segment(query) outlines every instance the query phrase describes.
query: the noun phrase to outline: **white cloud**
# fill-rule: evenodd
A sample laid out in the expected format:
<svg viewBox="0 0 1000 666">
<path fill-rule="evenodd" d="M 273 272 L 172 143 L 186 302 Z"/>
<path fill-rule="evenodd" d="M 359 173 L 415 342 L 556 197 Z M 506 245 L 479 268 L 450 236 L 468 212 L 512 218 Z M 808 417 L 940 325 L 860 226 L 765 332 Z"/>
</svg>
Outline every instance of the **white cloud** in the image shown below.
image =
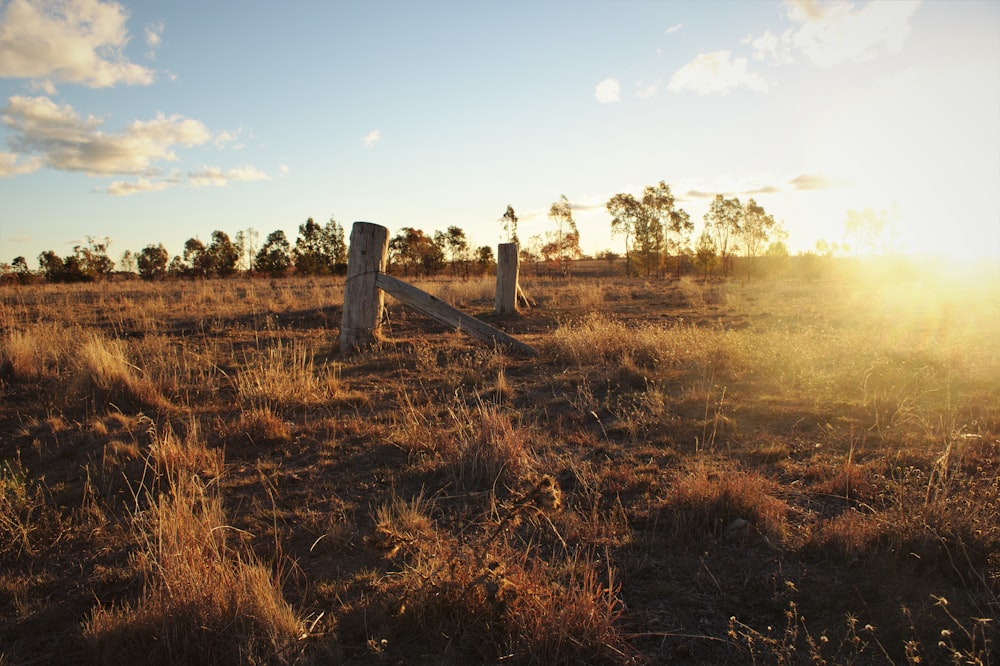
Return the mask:
<svg viewBox="0 0 1000 666">
<path fill-rule="evenodd" d="M 595 96 L 598 102 L 603 104 L 612 103 L 620 101 L 620 95 L 621 89 L 619 81 L 613 78 L 607 78 L 598 83 L 595 89 Z"/>
<path fill-rule="evenodd" d="M 752 48 L 752 59 L 757 62 L 766 60 L 774 64 L 791 64 L 794 60 L 790 46 L 792 31 L 788 31 L 781 38 L 768 30 L 763 35 L 755 39 L 747 39 Z"/>
<path fill-rule="evenodd" d="M 82 119 L 70 105 L 59 106 L 46 97 L 13 96 L 3 110 L 3 121 L 12 132 L 8 142 L 15 151 L 23 155 L 39 155 L 44 166 L 60 170 L 81 171 L 91 174 L 148 174 L 156 162 L 177 160 L 173 147 L 200 145 L 210 140 L 210 134 L 201 122 L 175 115 L 167 116 L 161 113 L 149 121 L 135 121 L 118 133 L 106 133 L 101 128 L 103 121 L 93 117 Z"/>
<path fill-rule="evenodd" d="M 0 151 L 0 177 L 9 177 L 26 174 L 35 171 L 41 167 L 41 161 L 38 157 L 22 160 L 18 154 L 8 152 Z"/>
<path fill-rule="evenodd" d="M 640 81 L 637 84 L 636 96 L 642 99 L 647 99 L 653 97 L 658 93 L 660 85 L 659 83 L 646 84 Z"/>
<path fill-rule="evenodd" d="M 151 70 L 131 62 L 124 56 L 123 51 L 129 39 L 126 27 L 127 14 L 120 4 L 95 0 L 68 0 L 41 2 L 29 0 L 9 0 L 0 17 L 0 77 L 43 79 L 80 84 L 94 88 L 109 87 L 118 83 L 146 85 L 153 81 L 154 76 Z"/>
<path fill-rule="evenodd" d="M 200 171 L 187 174 L 190 182 L 197 187 L 214 186 L 224 186 L 232 181 L 258 181 L 271 180 L 270 176 L 254 167 L 250 166 L 243 166 L 229 169 L 224 171 L 217 167 L 204 166 Z"/>
<path fill-rule="evenodd" d="M 910 20 L 919 6 L 919 0 L 899 0 L 892 2 L 871 2 L 859 9 L 849 2 L 839 1 L 828 4 L 821 4 L 815 0 L 785 0 L 789 18 L 802 26 L 789 33 L 788 39 L 812 64 L 828 67 L 848 62 L 859 62 L 873 58 L 880 52 L 899 53 L 911 29 Z"/>
<path fill-rule="evenodd" d="M 51 97 L 57 96 L 57 91 L 56 87 L 52 81 L 47 79 L 36 79 L 31 81 L 28 87 L 33 91 L 41 92 Z"/>
<path fill-rule="evenodd" d="M 730 90 L 741 87 L 760 92 L 767 92 L 768 84 L 760 74 L 748 71 L 746 58 L 732 59 L 729 51 L 724 50 L 701 54 L 675 72 L 668 85 L 668 90 L 672 92 L 691 90 L 703 95 L 712 93 L 727 94 Z"/>
<path fill-rule="evenodd" d="M 672 26 L 665 31 L 666 34 L 671 34 L 676 32 L 683 28 L 683 23 L 679 23 Z"/>
<path fill-rule="evenodd" d="M 132 183 L 121 181 L 112 182 L 105 190 L 106 193 L 113 196 L 126 196 L 139 193 L 153 191 L 159 191 L 168 188 L 172 183 L 164 180 L 156 181 L 151 181 L 147 179 L 140 179 Z"/>
<path fill-rule="evenodd" d="M 234 150 L 240 150 L 246 148 L 247 145 L 246 138 L 252 138 L 253 134 L 251 130 L 241 127 L 234 131 L 225 130 L 219 133 L 213 138 L 213 142 L 216 147 L 220 149 L 228 148 Z"/>
<path fill-rule="evenodd" d="M 149 49 L 146 54 L 149 59 L 154 59 L 156 55 L 156 51 L 162 43 L 162 35 L 164 30 L 164 26 L 162 22 L 157 22 L 146 27 L 145 32 L 145 40 Z"/>
<path fill-rule="evenodd" d="M 787 183 L 797 190 L 815 190 L 845 187 L 850 184 L 846 181 L 817 173 L 803 173 L 789 180 Z"/>
<path fill-rule="evenodd" d="M 372 146 L 381 140 L 381 131 L 377 129 L 370 131 L 363 139 L 364 146 Z"/>
</svg>

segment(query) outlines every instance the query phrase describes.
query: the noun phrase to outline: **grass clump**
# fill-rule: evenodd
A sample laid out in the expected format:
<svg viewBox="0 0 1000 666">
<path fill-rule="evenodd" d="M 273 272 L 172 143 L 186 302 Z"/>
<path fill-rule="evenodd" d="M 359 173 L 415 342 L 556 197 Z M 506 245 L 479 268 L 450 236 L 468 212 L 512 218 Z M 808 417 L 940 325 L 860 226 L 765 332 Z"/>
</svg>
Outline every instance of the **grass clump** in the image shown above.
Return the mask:
<svg viewBox="0 0 1000 666">
<path fill-rule="evenodd" d="M 128 359 L 127 344 L 120 340 L 108 339 L 98 334 L 91 334 L 84 342 L 78 352 L 72 393 L 78 396 L 96 411 L 103 411 L 107 406 L 122 411 L 156 410 L 170 412 L 171 404 L 137 366 L 133 365 Z"/>
<path fill-rule="evenodd" d="M 185 465 L 169 482 L 169 491 L 151 499 L 151 505 L 135 516 L 135 530 L 140 548 L 134 561 L 145 579 L 144 591 L 138 602 L 96 608 L 83 625 L 83 636 L 92 643 L 101 663 L 194 664 L 291 664 L 297 655 L 296 642 L 302 633 L 302 623 L 282 597 L 280 582 L 274 573 L 238 542 L 237 530 L 227 525 L 220 498 Z"/>
<path fill-rule="evenodd" d="M 788 532 L 787 523 L 788 505 L 777 497 L 778 485 L 759 473 L 721 467 L 717 468 L 703 461 L 676 476 L 667 491 L 661 510 L 673 534 L 678 537 L 698 539 L 706 537 L 735 536 L 754 531 L 775 544 L 779 544 Z"/>
<path fill-rule="evenodd" d="M 312 350 L 303 343 L 297 342 L 286 344 L 280 341 L 268 347 L 254 358 L 248 358 L 246 368 L 237 374 L 234 381 L 238 395 L 249 405 L 262 408 L 299 408 L 324 404 L 337 396 L 339 384 L 336 365 L 317 366 Z"/>
</svg>

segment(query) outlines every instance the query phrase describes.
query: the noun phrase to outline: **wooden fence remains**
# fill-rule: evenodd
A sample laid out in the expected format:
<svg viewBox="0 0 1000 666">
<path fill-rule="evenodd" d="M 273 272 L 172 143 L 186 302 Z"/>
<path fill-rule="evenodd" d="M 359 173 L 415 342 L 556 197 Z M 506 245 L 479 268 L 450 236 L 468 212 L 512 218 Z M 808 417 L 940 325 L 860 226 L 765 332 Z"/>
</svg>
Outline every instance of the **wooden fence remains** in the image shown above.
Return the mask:
<svg viewBox="0 0 1000 666">
<path fill-rule="evenodd" d="M 371 345 L 378 337 L 384 305 L 384 292 L 389 294 L 404 304 L 438 321 L 495 346 L 506 348 L 515 353 L 527 356 L 539 356 L 535 349 L 502 331 L 451 306 L 432 295 L 385 273 L 388 248 L 388 230 L 380 225 L 366 222 L 355 222 L 351 231 L 339 344 L 342 351 L 363 349 Z M 505 258 L 498 266 L 496 306 L 497 313 L 508 314 L 516 312 L 518 266 L 516 244 L 500 244 L 499 253 Z M 504 265 L 502 278 L 500 265 Z M 504 246 L 513 246 L 512 251 Z"/>
</svg>

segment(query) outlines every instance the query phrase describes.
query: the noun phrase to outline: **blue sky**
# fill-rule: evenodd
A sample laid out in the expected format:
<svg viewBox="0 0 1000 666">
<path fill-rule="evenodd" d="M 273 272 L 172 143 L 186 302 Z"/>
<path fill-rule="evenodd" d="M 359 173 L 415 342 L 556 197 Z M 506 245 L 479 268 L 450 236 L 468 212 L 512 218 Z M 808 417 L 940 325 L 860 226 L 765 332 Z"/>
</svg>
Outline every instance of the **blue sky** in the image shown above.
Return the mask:
<svg viewBox="0 0 1000 666">
<path fill-rule="evenodd" d="M 570 2 L 221 2 L 115 3 L 96 0 L 5 0 L 0 9 L 0 262 L 24 255 L 32 267 L 44 249 L 66 255 L 87 236 L 111 239 L 111 257 L 160 242 L 176 255 L 193 235 L 207 242 L 213 230 L 284 230 L 292 240 L 305 219 L 379 222 L 394 232 L 407 225 L 430 231 L 460 225 L 477 246 L 502 241 L 499 220 L 509 203 L 519 215 L 522 241 L 551 230 L 547 208 L 564 193 L 573 205 L 585 253 L 623 245 L 609 234 L 608 197 L 665 180 L 699 227 L 712 195 L 753 197 L 786 225 L 792 250 L 811 249 L 818 238 L 841 242 L 847 209 L 896 210 L 902 243 L 912 252 L 1000 254 L 1000 2 Z"/>
</svg>

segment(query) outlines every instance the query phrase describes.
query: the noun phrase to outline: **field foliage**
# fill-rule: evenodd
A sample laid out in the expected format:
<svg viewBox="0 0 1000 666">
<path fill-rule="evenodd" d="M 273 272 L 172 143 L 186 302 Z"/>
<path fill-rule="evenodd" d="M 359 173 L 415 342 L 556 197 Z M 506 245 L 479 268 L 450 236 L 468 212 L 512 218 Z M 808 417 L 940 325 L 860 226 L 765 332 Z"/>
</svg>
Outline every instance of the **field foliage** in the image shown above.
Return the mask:
<svg viewBox="0 0 1000 666">
<path fill-rule="evenodd" d="M 523 279 L 534 305 L 515 317 L 494 316 L 492 279 L 421 281 L 417 285 L 521 338 L 541 352 L 526 360 L 483 345 L 390 302 L 377 346 L 359 355 L 340 354 L 336 342 L 342 307 L 342 278 L 297 278 L 5 286 L 0 296 L 0 664 L 65 663 L 317 664 L 322 663 L 575 663 L 988 664 L 997 645 L 1000 579 L 1000 286 L 974 274 L 838 272 L 830 266 L 807 277 L 720 281 L 595 277 Z"/>
</svg>

